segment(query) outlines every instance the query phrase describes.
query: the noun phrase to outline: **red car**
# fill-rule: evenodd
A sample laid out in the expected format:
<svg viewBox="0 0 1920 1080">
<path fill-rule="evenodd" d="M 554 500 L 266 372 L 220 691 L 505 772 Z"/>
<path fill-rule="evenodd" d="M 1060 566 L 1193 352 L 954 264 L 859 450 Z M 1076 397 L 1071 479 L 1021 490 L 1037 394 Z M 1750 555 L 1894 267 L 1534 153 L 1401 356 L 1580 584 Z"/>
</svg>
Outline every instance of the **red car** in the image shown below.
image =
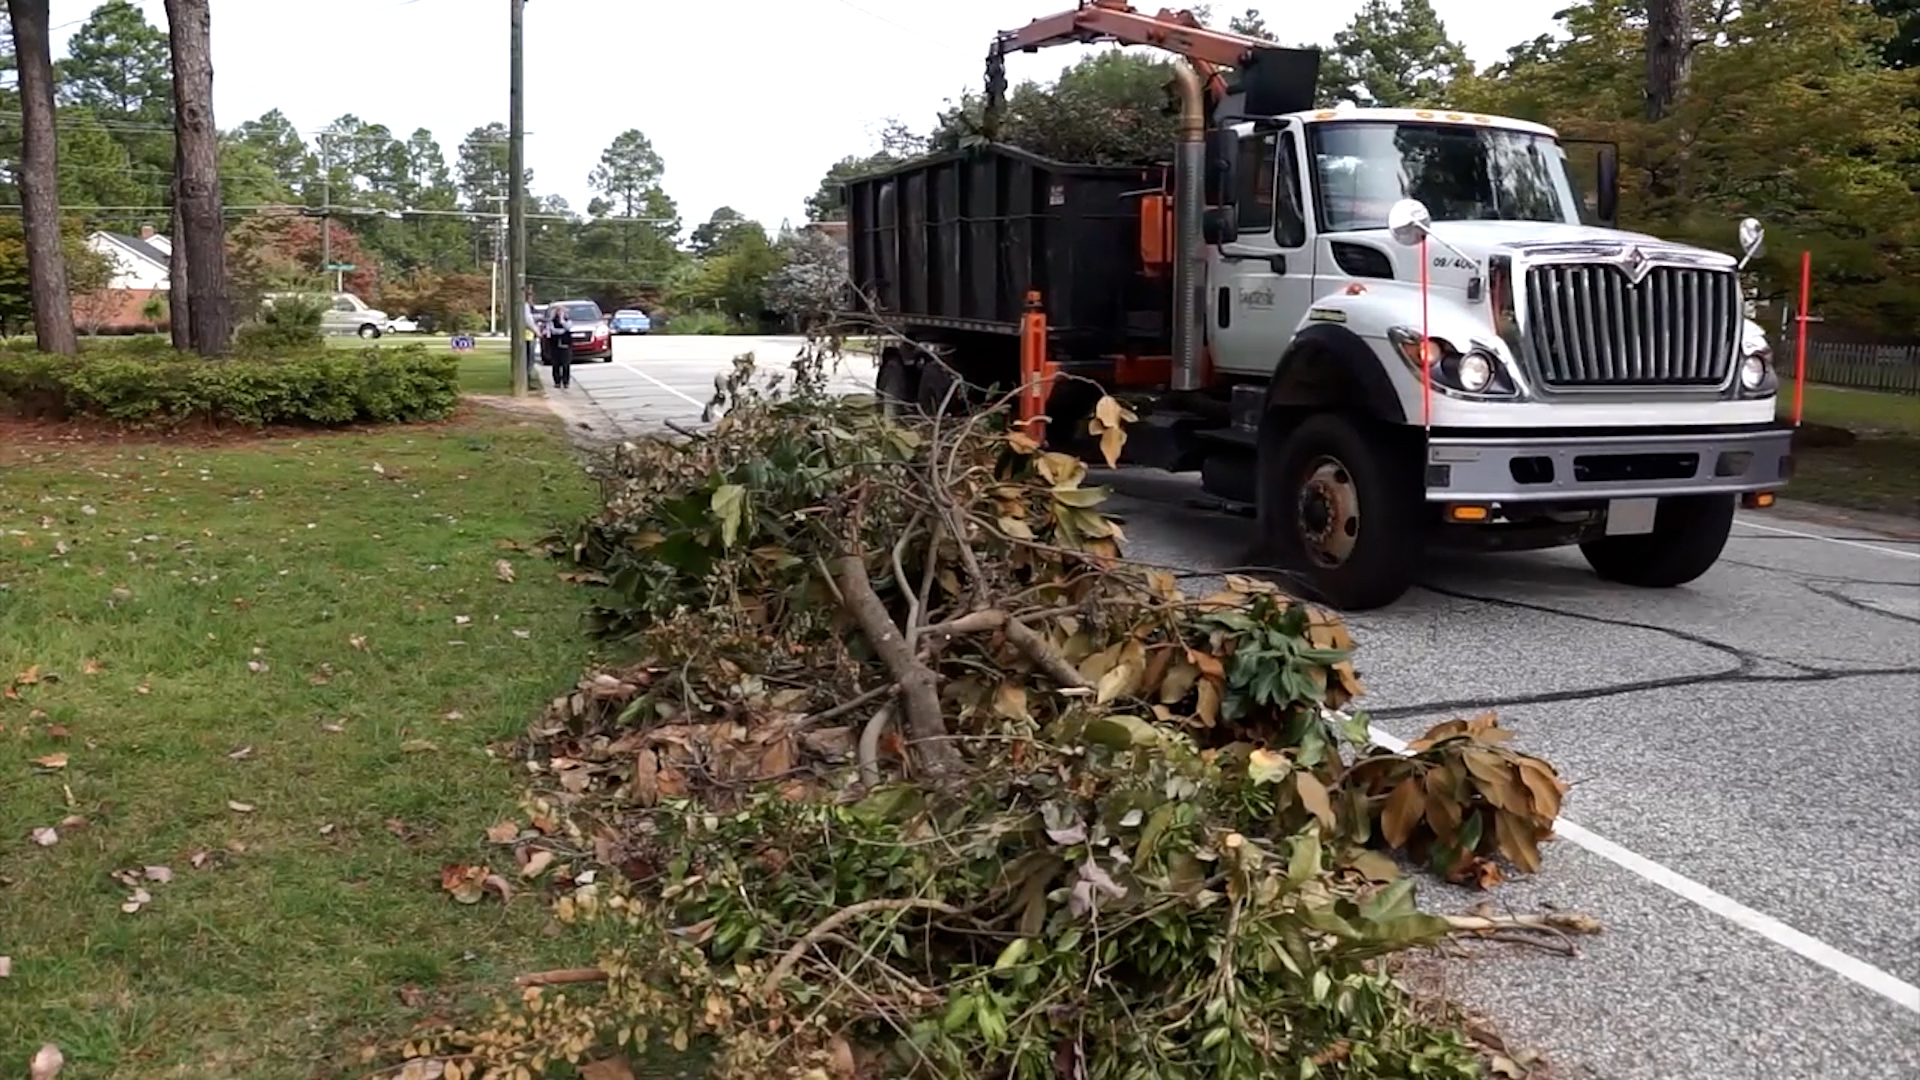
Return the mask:
<svg viewBox="0 0 1920 1080">
<path fill-rule="evenodd" d="M 571 323 L 572 361 L 578 363 L 597 361 L 610 363 L 613 358 L 612 337 L 608 320 L 593 300 L 562 300 L 547 305 L 545 312 L 549 313 L 556 307 L 564 307 Z"/>
</svg>

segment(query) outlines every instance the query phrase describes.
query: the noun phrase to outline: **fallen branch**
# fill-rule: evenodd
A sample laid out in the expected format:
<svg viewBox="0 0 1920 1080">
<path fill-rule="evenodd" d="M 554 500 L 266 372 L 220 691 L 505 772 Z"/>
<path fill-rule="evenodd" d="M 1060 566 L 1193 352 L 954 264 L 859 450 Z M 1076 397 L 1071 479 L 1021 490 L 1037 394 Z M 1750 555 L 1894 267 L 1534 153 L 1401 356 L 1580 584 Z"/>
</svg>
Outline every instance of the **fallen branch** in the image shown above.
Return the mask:
<svg viewBox="0 0 1920 1080">
<path fill-rule="evenodd" d="M 879 741 L 893 714 L 893 705 L 887 704 L 876 711 L 863 728 L 858 741 L 858 773 L 861 784 L 869 789 L 879 784 L 878 759 Z"/>
<path fill-rule="evenodd" d="M 838 718 L 861 708 L 897 691 L 899 686 L 893 684 L 888 684 L 866 691 L 854 697 L 822 711 L 805 716 L 790 725 L 794 731 L 816 726 Z"/>
<path fill-rule="evenodd" d="M 998 608 L 970 613 L 965 616 L 926 628 L 924 633 L 950 636 L 1003 630 L 1010 642 L 1050 678 L 1063 688 L 1084 689 L 1091 685 L 1033 629 Z"/>
<path fill-rule="evenodd" d="M 871 913 L 889 911 L 926 910 L 949 915 L 962 914 L 961 910 L 943 902 L 919 898 L 873 899 L 851 905 L 825 918 L 785 952 L 761 985 L 761 998 L 769 997 L 791 973 L 793 969 L 808 950 L 847 923 Z"/>
<path fill-rule="evenodd" d="M 1453 936 L 1529 946 L 1576 958 L 1580 953 L 1570 934 L 1595 935 L 1602 931 L 1602 925 L 1591 916 L 1577 912 L 1548 912 L 1536 915 L 1503 916 L 1469 915 L 1445 916 Z"/>
<path fill-rule="evenodd" d="M 530 973 L 517 976 L 514 981 L 521 988 L 559 985 L 584 984 L 603 982 L 609 978 L 608 973 L 602 968 L 582 968 L 558 969 Z"/>
<path fill-rule="evenodd" d="M 847 555 L 835 560 L 834 575 L 847 609 L 899 686 L 908 738 L 928 774 L 935 777 L 949 776 L 962 765 L 958 750 L 943 737 L 947 734 L 934 672 L 917 658 L 876 592 L 861 555 Z"/>
</svg>

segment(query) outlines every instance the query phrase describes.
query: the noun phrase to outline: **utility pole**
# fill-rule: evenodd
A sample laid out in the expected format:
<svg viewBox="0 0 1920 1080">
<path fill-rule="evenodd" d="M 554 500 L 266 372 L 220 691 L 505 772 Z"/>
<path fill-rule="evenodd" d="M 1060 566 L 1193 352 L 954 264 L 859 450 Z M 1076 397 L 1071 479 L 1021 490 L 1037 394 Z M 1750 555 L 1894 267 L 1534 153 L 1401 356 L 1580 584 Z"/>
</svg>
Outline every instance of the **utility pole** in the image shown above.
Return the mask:
<svg viewBox="0 0 1920 1080">
<path fill-rule="evenodd" d="M 524 33 L 525 0 L 510 0 L 510 100 L 508 250 L 510 290 L 509 303 L 509 353 L 512 359 L 512 393 L 517 398 L 528 393 L 529 375 L 525 343 L 526 240 Z"/>
<path fill-rule="evenodd" d="M 323 275 L 331 271 L 333 263 L 331 252 L 330 217 L 331 207 L 330 183 L 331 177 L 330 133 L 323 131 L 320 135 L 322 180 L 321 239 L 322 269 Z M 337 284 L 335 292 L 341 291 Z M 332 302 L 331 298 L 328 302 L 330 307 Z"/>
</svg>

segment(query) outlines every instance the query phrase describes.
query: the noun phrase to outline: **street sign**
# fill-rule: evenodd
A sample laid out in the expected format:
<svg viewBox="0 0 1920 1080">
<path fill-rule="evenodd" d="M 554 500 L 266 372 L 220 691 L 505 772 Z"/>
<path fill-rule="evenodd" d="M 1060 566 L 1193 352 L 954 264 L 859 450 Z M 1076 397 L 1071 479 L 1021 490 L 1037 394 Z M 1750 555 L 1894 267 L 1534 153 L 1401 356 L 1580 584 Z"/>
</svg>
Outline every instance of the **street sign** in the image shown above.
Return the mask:
<svg viewBox="0 0 1920 1080">
<path fill-rule="evenodd" d="M 451 338 L 450 343 L 452 351 L 459 353 L 473 352 L 475 348 L 475 339 L 469 335 L 456 335 Z"/>
<path fill-rule="evenodd" d="M 356 268 L 355 264 L 345 263 L 336 263 L 327 265 L 326 269 L 329 272 L 353 272 Z"/>
</svg>

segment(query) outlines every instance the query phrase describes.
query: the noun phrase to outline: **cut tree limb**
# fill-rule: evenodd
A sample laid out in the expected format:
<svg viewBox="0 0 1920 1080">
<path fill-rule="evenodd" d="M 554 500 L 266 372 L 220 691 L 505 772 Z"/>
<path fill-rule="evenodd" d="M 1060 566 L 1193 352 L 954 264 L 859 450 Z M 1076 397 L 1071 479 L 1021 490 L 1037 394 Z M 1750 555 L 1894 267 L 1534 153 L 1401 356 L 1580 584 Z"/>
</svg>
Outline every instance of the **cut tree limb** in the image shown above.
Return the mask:
<svg viewBox="0 0 1920 1080">
<path fill-rule="evenodd" d="M 926 628 L 925 634 L 957 635 L 1003 631 L 1010 642 L 1050 678 L 1063 688 L 1086 689 L 1091 685 L 1033 629 L 997 608 L 974 612 L 956 619 Z"/>
<path fill-rule="evenodd" d="M 958 750 L 950 743 L 940 703 L 935 672 L 917 658 L 876 592 L 862 556 L 850 555 L 837 558 L 832 572 L 847 609 L 898 684 L 908 739 L 926 772 L 935 778 L 950 775 L 961 764 Z"/>
<path fill-rule="evenodd" d="M 761 988 L 761 997 L 769 997 L 790 974 L 807 950 L 828 937 L 848 922 L 876 912 L 916 910 L 926 910 L 949 915 L 962 914 L 961 910 L 943 902 L 919 898 L 884 898 L 857 903 L 844 908 L 825 918 L 784 953 L 763 982 Z"/>
</svg>

